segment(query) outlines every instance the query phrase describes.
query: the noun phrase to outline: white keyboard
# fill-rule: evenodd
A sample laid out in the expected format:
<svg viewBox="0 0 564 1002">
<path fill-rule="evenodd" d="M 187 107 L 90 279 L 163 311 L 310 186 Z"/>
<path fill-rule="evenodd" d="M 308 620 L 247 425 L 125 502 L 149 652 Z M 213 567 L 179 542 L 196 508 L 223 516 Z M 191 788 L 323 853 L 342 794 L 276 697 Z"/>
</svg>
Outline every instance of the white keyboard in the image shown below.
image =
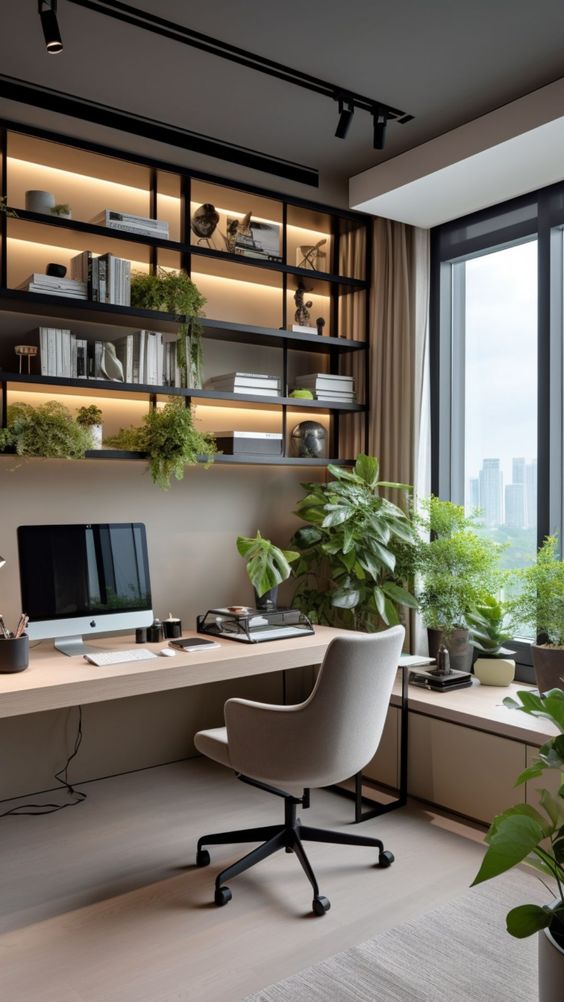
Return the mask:
<svg viewBox="0 0 564 1002">
<path fill-rule="evenodd" d="M 158 657 L 154 652 L 141 648 L 121 651 L 105 651 L 95 652 L 83 655 L 84 659 L 90 663 L 99 666 L 105 666 L 129 662 L 149 660 Z"/>
</svg>

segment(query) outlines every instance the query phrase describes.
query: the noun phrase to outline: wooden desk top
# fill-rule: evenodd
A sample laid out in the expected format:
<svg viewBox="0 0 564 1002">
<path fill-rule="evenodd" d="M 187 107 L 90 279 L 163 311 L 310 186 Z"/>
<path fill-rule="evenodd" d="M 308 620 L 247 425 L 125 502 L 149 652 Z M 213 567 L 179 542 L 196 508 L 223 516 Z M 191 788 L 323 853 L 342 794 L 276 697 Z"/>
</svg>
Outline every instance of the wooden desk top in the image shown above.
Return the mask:
<svg viewBox="0 0 564 1002">
<path fill-rule="evenodd" d="M 31 649 L 29 667 L 21 673 L 0 674 L 0 718 L 52 709 L 192 686 L 278 671 L 320 663 L 331 640 L 347 631 L 319 626 L 313 635 L 249 645 L 218 638 L 219 647 L 200 653 L 178 652 L 174 658 L 163 657 L 102 667 L 96 667 L 84 661 L 81 655 L 68 657 L 55 650 L 51 641 L 46 641 Z M 92 646 L 118 651 L 135 648 L 134 637 L 95 638 Z M 145 644 L 144 648 L 156 652 L 169 645 L 165 644 Z M 199 636 L 192 631 L 185 631 L 183 636 Z"/>
</svg>

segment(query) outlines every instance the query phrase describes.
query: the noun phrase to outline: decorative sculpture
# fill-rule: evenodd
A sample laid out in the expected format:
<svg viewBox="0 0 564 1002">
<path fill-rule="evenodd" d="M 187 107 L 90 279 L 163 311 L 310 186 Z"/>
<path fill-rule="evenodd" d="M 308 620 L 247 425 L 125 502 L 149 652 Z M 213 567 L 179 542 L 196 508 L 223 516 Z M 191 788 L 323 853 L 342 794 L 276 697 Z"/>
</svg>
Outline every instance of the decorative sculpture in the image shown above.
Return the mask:
<svg viewBox="0 0 564 1002">
<path fill-rule="evenodd" d="M 198 238 L 197 243 L 199 246 L 204 244 L 210 247 L 214 246 L 211 239 L 216 229 L 220 219 L 219 214 L 211 203 L 204 203 L 194 212 L 191 218 L 191 226 L 193 231 Z"/>
<path fill-rule="evenodd" d="M 310 300 L 304 303 L 304 296 L 306 292 L 312 291 L 312 289 L 307 289 L 301 279 L 294 294 L 294 300 L 296 307 L 294 318 L 296 324 L 303 327 L 310 325 L 310 313 L 309 311 L 313 304 Z"/>
<path fill-rule="evenodd" d="M 323 258 L 326 258 L 326 253 L 320 249 L 327 243 L 327 239 L 323 239 L 314 245 L 300 245 L 297 249 L 297 267 L 316 271 L 321 270 L 320 266 Z"/>
</svg>

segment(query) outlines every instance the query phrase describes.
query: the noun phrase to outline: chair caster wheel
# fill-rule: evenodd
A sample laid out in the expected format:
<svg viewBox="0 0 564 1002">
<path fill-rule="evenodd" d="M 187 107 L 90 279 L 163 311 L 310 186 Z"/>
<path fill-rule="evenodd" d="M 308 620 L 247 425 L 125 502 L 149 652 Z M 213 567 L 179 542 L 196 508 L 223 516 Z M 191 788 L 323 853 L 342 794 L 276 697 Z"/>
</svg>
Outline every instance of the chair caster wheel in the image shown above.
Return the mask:
<svg viewBox="0 0 564 1002">
<path fill-rule="evenodd" d="M 206 867 L 210 864 L 210 855 L 208 851 L 203 849 L 197 851 L 196 863 L 197 867 L 201 868 Z"/>
<path fill-rule="evenodd" d="M 330 909 L 331 905 L 330 901 L 325 896 L 319 895 L 313 898 L 312 905 L 312 909 L 316 915 L 321 916 L 325 914 Z"/>
<path fill-rule="evenodd" d="M 222 887 L 216 888 L 214 898 L 216 906 L 223 906 L 227 904 L 232 898 L 232 894 L 230 890 L 227 886 L 220 886 Z"/>
<path fill-rule="evenodd" d="M 379 855 L 378 862 L 378 866 L 381 868 L 387 868 L 396 860 L 392 852 L 387 850 L 383 850 Z"/>
</svg>

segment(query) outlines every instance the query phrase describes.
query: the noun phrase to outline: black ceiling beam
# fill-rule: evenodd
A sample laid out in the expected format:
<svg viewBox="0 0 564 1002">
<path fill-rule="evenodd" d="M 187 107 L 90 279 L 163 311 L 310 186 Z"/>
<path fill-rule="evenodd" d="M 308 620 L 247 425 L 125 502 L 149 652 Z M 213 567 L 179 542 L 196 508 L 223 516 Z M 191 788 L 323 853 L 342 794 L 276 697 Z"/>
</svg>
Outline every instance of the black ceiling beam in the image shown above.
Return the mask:
<svg viewBox="0 0 564 1002">
<path fill-rule="evenodd" d="M 312 75 L 250 52 L 154 14 L 137 8 L 120 0 L 66 0 L 74 5 L 88 9 L 166 37 L 235 63 L 336 100 L 344 98 L 355 107 L 373 113 L 377 108 L 390 120 L 394 120 L 402 124 L 412 120 L 414 116 L 408 114 L 381 101 L 370 98 Z"/>
<path fill-rule="evenodd" d="M 265 154 L 145 117 L 29 82 L 0 74 L 0 97 L 56 112 L 167 144 L 271 174 L 314 187 L 319 187 L 319 173 L 316 169 Z"/>
</svg>

